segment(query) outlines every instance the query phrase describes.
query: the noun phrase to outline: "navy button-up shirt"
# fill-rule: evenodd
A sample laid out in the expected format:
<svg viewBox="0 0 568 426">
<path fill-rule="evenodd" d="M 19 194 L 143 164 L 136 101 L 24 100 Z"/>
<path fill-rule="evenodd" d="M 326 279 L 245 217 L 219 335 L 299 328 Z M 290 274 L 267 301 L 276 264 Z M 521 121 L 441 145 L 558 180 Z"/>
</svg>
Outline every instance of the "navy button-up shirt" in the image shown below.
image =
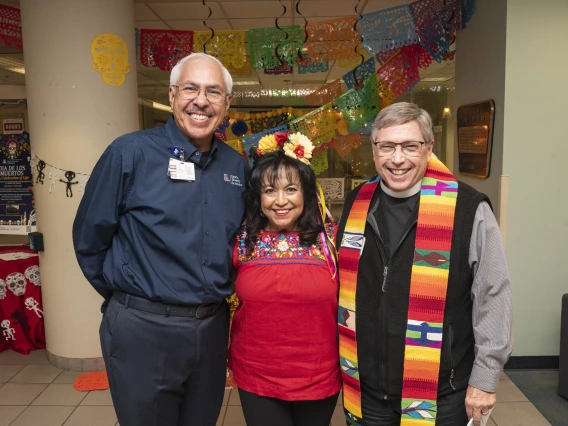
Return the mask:
<svg viewBox="0 0 568 426">
<path fill-rule="evenodd" d="M 214 139 L 208 160 L 200 167 L 201 153 L 181 134 L 172 117 L 164 127 L 136 132 L 118 138 L 106 150 L 96 165 L 88 182 L 73 225 L 73 240 L 79 264 L 88 281 L 107 300 L 111 297 L 113 289 L 152 300 L 175 304 L 193 304 L 217 302 L 231 293 L 229 277 L 234 239 L 244 216 L 244 195 L 249 169 L 243 157 L 223 142 Z M 167 174 L 173 146 L 184 149 L 185 161 L 195 163 L 195 178 L 193 182 L 172 180 Z"/>
</svg>

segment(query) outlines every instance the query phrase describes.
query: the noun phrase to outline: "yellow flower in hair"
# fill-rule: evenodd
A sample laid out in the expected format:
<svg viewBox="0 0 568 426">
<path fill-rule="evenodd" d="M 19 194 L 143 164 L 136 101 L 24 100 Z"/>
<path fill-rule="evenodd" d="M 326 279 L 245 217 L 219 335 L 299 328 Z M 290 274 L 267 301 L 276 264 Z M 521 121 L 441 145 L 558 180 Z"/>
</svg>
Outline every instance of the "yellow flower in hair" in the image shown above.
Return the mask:
<svg viewBox="0 0 568 426">
<path fill-rule="evenodd" d="M 267 153 L 275 151 L 279 149 L 279 147 L 273 134 L 269 134 L 271 135 L 266 135 L 261 138 L 258 144 L 258 150 L 260 155 L 263 155 Z"/>
<path fill-rule="evenodd" d="M 312 157 L 312 152 L 314 148 L 312 143 L 310 139 L 301 133 L 289 134 L 289 140 L 284 146 L 285 154 L 291 157 L 299 160 L 308 165 L 310 165 L 310 161 L 309 161 Z"/>
</svg>

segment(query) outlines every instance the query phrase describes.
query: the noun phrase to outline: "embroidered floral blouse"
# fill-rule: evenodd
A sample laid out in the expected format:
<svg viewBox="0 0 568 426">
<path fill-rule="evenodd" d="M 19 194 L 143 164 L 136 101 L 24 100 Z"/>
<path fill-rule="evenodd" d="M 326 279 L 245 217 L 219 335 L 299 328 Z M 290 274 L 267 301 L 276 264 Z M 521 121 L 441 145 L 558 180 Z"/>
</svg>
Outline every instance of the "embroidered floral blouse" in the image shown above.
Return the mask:
<svg viewBox="0 0 568 426">
<path fill-rule="evenodd" d="M 301 246 L 298 232 L 261 232 L 253 252 L 249 253 L 245 245 L 246 229 L 242 229 L 237 238 L 234 249 L 233 264 L 237 270 L 236 289 L 240 302 L 232 322 L 229 362 L 235 381 L 240 388 L 258 395 L 288 400 L 306 400 L 323 399 L 339 392 L 341 384 L 338 355 L 337 330 L 337 296 L 338 286 L 330 271 L 320 239 L 312 246 Z M 333 239 L 333 229 L 328 228 L 328 235 Z"/>
</svg>

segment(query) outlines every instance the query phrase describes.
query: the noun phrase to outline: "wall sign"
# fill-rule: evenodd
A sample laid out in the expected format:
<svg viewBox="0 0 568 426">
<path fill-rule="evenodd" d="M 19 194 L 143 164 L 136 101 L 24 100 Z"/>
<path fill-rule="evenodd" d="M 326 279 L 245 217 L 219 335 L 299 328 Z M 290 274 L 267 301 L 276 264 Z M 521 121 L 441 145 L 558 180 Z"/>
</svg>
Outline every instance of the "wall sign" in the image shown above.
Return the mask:
<svg viewBox="0 0 568 426">
<path fill-rule="evenodd" d="M 459 171 L 460 173 L 481 178 L 488 178 L 490 171 L 490 165 L 493 134 L 494 113 L 495 107 L 493 100 L 486 100 L 486 101 L 460 106 L 457 113 L 458 135 Z"/>
<path fill-rule="evenodd" d="M 22 134 L 24 131 L 24 122 L 23 118 L 9 118 L 2 120 L 3 124 L 3 134 Z"/>
</svg>

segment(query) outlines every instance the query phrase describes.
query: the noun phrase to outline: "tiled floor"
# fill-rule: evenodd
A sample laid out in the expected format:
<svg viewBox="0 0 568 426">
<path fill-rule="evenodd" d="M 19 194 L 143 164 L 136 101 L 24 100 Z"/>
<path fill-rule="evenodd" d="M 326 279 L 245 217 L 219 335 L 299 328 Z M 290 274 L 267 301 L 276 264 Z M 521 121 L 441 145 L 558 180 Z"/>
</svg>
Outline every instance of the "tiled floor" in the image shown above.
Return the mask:
<svg viewBox="0 0 568 426">
<path fill-rule="evenodd" d="M 75 379 L 80 373 L 62 371 L 48 364 L 45 351 L 36 351 L 27 356 L 8 351 L 0 353 L 0 426 L 113 426 L 118 425 L 112 404 L 109 391 L 95 391 L 84 393 L 75 391 L 72 384 Z M 510 380 L 503 373 L 497 395 L 497 404 L 489 421 L 488 426 L 540 426 L 551 425 L 545 419 Z M 227 390 L 217 426 L 246 426 L 240 405 L 240 400 L 236 391 Z M 340 401 L 332 420 L 331 426 L 346 426 Z"/>
</svg>

